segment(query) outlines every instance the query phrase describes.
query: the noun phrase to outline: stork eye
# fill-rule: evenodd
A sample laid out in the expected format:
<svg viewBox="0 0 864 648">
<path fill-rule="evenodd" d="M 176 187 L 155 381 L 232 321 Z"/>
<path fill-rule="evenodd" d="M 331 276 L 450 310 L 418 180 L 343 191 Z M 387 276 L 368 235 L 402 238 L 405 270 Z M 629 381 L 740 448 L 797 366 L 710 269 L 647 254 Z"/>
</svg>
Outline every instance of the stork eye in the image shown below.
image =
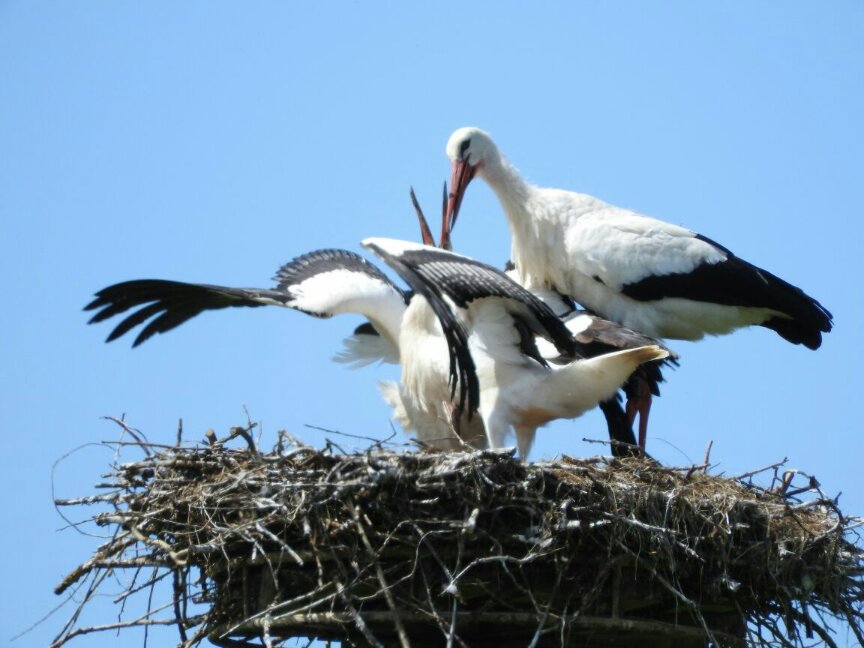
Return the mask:
<svg viewBox="0 0 864 648">
<path fill-rule="evenodd" d="M 470 138 L 463 141 L 460 145 L 459 150 L 459 154 L 460 160 L 464 158 L 466 152 L 470 145 Z"/>
</svg>

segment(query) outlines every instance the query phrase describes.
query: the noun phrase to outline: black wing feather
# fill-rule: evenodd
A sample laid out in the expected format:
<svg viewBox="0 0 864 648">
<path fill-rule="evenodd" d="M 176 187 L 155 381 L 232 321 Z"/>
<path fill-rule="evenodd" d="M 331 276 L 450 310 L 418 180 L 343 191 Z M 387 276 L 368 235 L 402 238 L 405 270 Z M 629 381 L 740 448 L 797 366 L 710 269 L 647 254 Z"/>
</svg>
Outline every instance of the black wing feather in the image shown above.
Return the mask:
<svg viewBox="0 0 864 648">
<path fill-rule="evenodd" d="M 655 397 L 660 395 L 659 384 L 665 381 L 661 369 L 665 366 L 678 367 L 678 355 L 659 340 L 651 337 L 585 310 L 577 310 L 565 317 L 565 322 L 579 316 L 588 315 L 591 319 L 591 324 L 585 329 L 575 334 L 575 338 L 580 344 L 585 357 L 592 357 L 620 350 L 632 349 L 650 345 L 656 345 L 668 352 L 669 356 L 661 360 L 656 360 L 640 365 L 624 385 L 624 389 L 628 396 L 633 394 L 633 381 L 635 376 L 648 383 L 651 392 Z"/>
<path fill-rule="evenodd" d="M 358 254 L 347 250 L 337 249 L 323 249 L 310 252 L 299 256 L 282 266 L 277 272 L 274 278 L 278 283 L 275 289 L 285 291 L 290 287 L 298 284 L 316 275 L 335 270 L 348 270 L 364 274 L 388 284 L 393 285 L 387 276 L 377 267 Z M 398 291 L 402 292 L 398 287 L 393 286 Z"/>
<path fill-rule="evenodd" d="M 407 250 L 400 258 L 426 280 L 439 287 L 456 305 L 465 308 L 471 301 L 491 297 L 506 298 L 518 306 L 512 313 L 523 317 L 523 322 L 529 325 L 533 331 L 551 341 L 562 354 L 571 355 L 576 354 L 576 346 L 571 334 L 559 317 L 541 300 L 492 266 L 451 252 L 429 248 Z"/>
<path fill-rule="evenodd" d="M 109 286 L 96 293 L 96 297 L 84 310 L 98 310 L 88 323 L 97 323 L 136 307 L 142 307 L 122 320 L 112 331 L 106 341 L 113 341 L 151 318 L 155 317 L 136 338 L 132 346 L 137 346 L 156 333 L 161 333 L 172 329 L 207 310 L 216 310 L 228 307 L 260 307 L 274 301 L 284 303 L 290 302 L 290 296 L 282 292 L 259 289 L 241 289 L 205 284 L 193 284 L 173 281 L 148 279 L 123 282 Z"/>
<path fill-rule="evenodd" d="M 328 271 L 348 269 L 394 285 L 379 269 L 355 253 L 346 250 L 324 249 L 301 255 L 280 268 L 275 277 L 279 284 L 273 289 L 235 288 L 206 284 L 198 284 L 152 279 L 127 281 L 109 286 L 96 293 L 96 297 L 84 310 L 96 311 L 89 323 L 97 323 L 135 308 L 139 309 L 123 319 L 112 331 L 106 341 L 113 341 L 138 326 L 148 322 L 132 344 L 137 346 L 156 334 L 171 330 L 207 310 L 216 310 L 228 307 L 257 307 L 276 304 L 300 309 L 292 305 L 295 298 L 290 289 L 308 279 Z M 325 317 L 330 313 L 308 313 L 320 317 Z M 404 295 L 398 287 L 393 286 L 395 290 Z"/>
<path fill-rule="evenodd" d="M 789 341 L 815 350 L 821 345 L 822 333 L 830 332 L 833 325 L 831 313 L 816 300 L 797 287 L 792 285 L 773 274 L 737 257 L 729 250 L 704 236 L 695 235 L 701 240 L 724 252 L 727 256 L 726 260 L 715 263 L 703 263 L 690 272 L 650 276 L 622 287 L 621 293 L 638 301 L 652 301 L 667 298 L 682 298 L 731 306 L 765 308 L 775 310 L 788 316 L 771 318 L 761 325 L 772 329 Z"/>
</svg>

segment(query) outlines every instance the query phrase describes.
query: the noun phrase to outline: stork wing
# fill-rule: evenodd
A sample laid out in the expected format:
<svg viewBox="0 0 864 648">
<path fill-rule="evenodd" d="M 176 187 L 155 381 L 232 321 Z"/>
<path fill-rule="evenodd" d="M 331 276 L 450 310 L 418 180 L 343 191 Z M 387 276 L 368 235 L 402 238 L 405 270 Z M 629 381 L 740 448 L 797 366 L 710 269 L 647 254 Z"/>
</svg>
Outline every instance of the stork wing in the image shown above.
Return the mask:
<svg viewBox="0 0 864 648">
<path fill-rule="evenodd" d="M 569 331 L 560 319 L 541 299 L 512 280 L 497 268 L 453 252 L 392 239 L 372 238 L 365 240 L 362 245 L 373 251 L 390 265 L 393 258 L 400 264 L 408 267 L 428 286 L 434 286 L 439 294 L 446 294 L 458 307 L 465 308 L 473 301 L 486 298 L 495 297 L 505 300 L 507 311 L 530 327 L 532 332 L 551 341 L 562 354 L 572 355 L 575 351 L 574 341 Z"/>
<path fill-rule="evenodd" d="M 134 308 L 138 308 L 119 323 L 105 341 L 109 342 L 148 321 L 132 345 L 137 346 L 155 334 L 168 331 L 205 311 L 239 306 L 254 307 L 274 305 L 295 309 L 317 317 L 327 317 L 344 312 L 356 312 L 357 301 L 379 299 L 383 297 L 398 298 L 404 302 L 404 295 L 380 270 L 358 255 L 350 251 L 329 249 L 303 254 L 281 267 L 275 278 L 280 282 L 272 289 L 239 288 L 151 279 L 127 281 L 109 286 L 96 293 L 96 298 L 84 308 L 97 311 L 88 323 L 97 323 Z"/>
<path fill-rule="evenodd" d="M 574 220 L 565 234 L 565 252 L 580 272 L 637 301 L 647 302 L 673 298 L 731 306 L 767 309 L 780 314 L 761 324 L 774 330 L 788 341 L 814 349 L 820 347 L 822 334 L 831 331 L 833 325 L 831 312 L 799 288 L 733 254 L 730 250 L 707 237 L 668 223 L 596 201 L 596 209 Z"/>
<path fill-rule="evenodd" d="M 617 323 L 600 317 L 588 311 L 582 310 L 576 310 L 563 317 L 563 320 L 577 341 L 586 345 L 594 345 L 599 353 L 606 353 L 618 350 L 633 349 L 644 346 L 655 345 L 668 352 L 670 356 L 663 362 L 671 362 L 677 364 L 677 354 L 666 346 L 663 342 Z"/>
</svg>

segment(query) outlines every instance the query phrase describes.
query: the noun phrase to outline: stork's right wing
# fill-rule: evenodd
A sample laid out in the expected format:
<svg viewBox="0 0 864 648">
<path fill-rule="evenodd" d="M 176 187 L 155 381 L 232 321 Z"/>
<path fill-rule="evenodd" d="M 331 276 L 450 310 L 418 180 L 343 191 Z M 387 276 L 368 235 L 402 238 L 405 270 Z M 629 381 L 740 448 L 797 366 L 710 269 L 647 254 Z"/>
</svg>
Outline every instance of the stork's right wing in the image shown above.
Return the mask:
<svg viewBox="0 0 864 648">
<path fill-rule="evenodd" d="M 457 306 L 463 308 L 475 300 L 493 297 L 502 299 L 513 316 L 523 321 L 534 333 L 547 339 L 554 344 L 562 354 L 573 355 L 576 351 L 571 333 L 556 314 L 538 297 L 518 284 L 497 268 L 453 252 L 414 243 L 382 238 L 369 238 L 362 242 L 363 246 L 371 250 L 402 274 L 396 266 L 408 268 L 427 288 L 431 288 L 438 294 L 444 294 Z"/>
<path fill-rule="evenodd" d="M 386 262 L 413 288 L 429 302 L 441 323 L 450 353 L 450 377 L 453 390 L 459 387 L 460 406 L 467 403 L 468 411 L 473 411 L 479 401 L 479 386 L 473 360 L 468 349 L 468 337 L 450 307 L 466 308 L 474 301 L 490 298 L 498 298 L 510 316 L 519 334 L 521 351 L 541 363 L 546 363 L 534 344 L 533 335 L 539 335 L 551 341 L 561 353 L 572 357 L 576 352 L 576 344 L 569 330 L 550 308 L 534 295 L 514 282 L 501 271 L 491 266 L 455 253 L 419 244 L 383 238 L 370 238 L 362 242 L 363 246 L 372 251 Z"/>
</svg>

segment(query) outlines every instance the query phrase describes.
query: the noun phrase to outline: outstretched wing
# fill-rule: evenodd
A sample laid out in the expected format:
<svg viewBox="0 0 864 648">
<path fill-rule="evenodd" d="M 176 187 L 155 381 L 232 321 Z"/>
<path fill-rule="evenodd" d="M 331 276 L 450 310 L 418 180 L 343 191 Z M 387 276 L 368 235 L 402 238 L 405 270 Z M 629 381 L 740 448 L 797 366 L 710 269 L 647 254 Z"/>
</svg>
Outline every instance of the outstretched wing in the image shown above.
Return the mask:
<svg viewBox="0 0 864 648">
<path fill-rule="evenodd" d="M 344 250 L 329 249 L 312 252 L 298 257 L 280 268 L 275 278 L 280 282 L 272 289 L 239 288 L 151 279 L 127 281 L 109 286 L 96 293 L 96 298 L 84 308 L 97 311 L 88 323 L 97 323 L 132 309 L 137 309 L 121 321 L 113 330 L 106 341 L 111 342 L 139 325 L 145 324 L 132 345 L 137 346 L 155 334 L 169 331 L 205 311 L 233 307 L 254 307 L 274 305 L 295 309 L 317 317 L 327 317 L 344 312 L 361 312 L 357 307 L 358 303 L 372 304 L 381 299 L 405 300 L 404 295 L 379 269 L 355 253 Z"/>
<path fill-rule="evenodd" d="M 486 298 L 495 297 L 503 299 L 508 312 L 530 328 L 532 332 L 545 338 L 554 344 L 562 354 L 572 355 L 577 351 L 571 334 L 559 317 L 538 297 L 515 282 L 499 269 L 476 260 L 452 252 L 408 242 L 379 238 L 370 238 L 361 243 L 390 263 L 395 257 L 401 265 L 407 266 L 428 285 L 436 286 L 441 294 L 447 295 L 458 307 L 465 308 L 473 301 Z"/>
<path fill-rule="evenodd" d="M 97 323 L 136 307 L 142 307 L 118 323 L 105 342 L 113 341 L 137 326 L 148 322 L 135 339 L 133 346 L 137 346 L 155 334 L 171 330 L 206 310 L 214 310 L 234 306 L 256 307 L 271 304 L 285 305 L 289 298 L 286 294 L 275 291 L 231 288 L 204 284 L 192 284 L 167 280 L 146 279 L 123 282 L 109 286 L 96 293 L 96 299 L 86 306 L 85 310 L 98 310 L 88 323 Z"/>
<path fill-rule="evenodd" d="M 522 352 L 545 364 L 534 343 L 533 335 L 539 335 L 551 341 L 562 354 L 573 355 L 576 350 L 576 344 L 566 326 L 540 299 L 517 284 L 496 268 L 452 252 L 413 243 L 381 238 L 365 239 L 362 244 L 384 260 L 413 288 L 427 300 L 441 322 L 450 352 L 450 375 L 453 394 L 458 384 L 460 392 L 460 406 L 467 399 L 469 412 L 474 410 L 479 400 L 479 386 L 473 361 L 468 350 L 467 335 L 444 299 L 445 295 L 457 307 L 466 308 L 475 300 L 490 298 L 501 298 L 519 334 Z"/>
</svg>

